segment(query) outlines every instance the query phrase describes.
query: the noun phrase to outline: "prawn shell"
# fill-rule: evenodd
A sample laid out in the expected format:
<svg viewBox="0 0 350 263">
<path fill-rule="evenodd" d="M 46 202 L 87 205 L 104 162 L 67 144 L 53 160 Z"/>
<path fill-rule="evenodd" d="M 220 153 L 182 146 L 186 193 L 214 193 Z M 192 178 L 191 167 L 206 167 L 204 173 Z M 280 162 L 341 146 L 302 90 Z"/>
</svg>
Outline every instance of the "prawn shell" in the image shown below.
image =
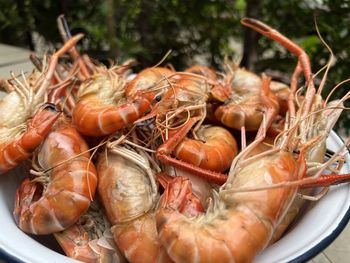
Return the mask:
<svg viewBox="0 0 350 263">
<path fill-rule="evenodd" d="M 141 262 L 145 263 L 160 262 L 173 262 L 169 257 L 163 248 L 159 241 L 157 233 L 156 225 L 156 221 L 154 212 L 150 212 L 134 220 L 120 224 L 114 225 L 111 229 L 115 240 L 118 246 L 124 253 L 126 258 L 131 262 Z"/>
<path fill-rule="evenodd" d="M 145 263 L 160 262 L 171 262 L 165 251 L 159 242 L 155 219 L 154 209 L 156 201 L 146 172 L 137 165 L 129 160 L 115 153 L 108 151 L 100 155 L 98 159 L 97 167 L 99 175 L 98 191 L 102 202 L 105 208 L 107 216 L 113 225 L 111 229 L 115 242 L 127 259 L 131 262 L 141 262 Z"/>
<path fill-rule="evenodd" d="M 219 172 L 223 172 L 229 168 L 233 159 L 238 154 L 238 147 L 235 139 L 230 132 L 223 128 L 218 126 L 212 126 L 210 127 L 204 127 L 199 130 L 198 134 L 203 141 L 199 140 L 189 139 L 187 136 L 175 149 L 174 154 L 177 158 L 202 168 L 213 171 Z"/>
<path fill-rule="evenodd" d="M 262 122 L 264 114 L 267 110 L 267 104 L 266 106 L 261 98 L 261 94 L 251 95 L 241 96 L 235 95 L 234 94 L 235 98 L 228 101 L 226 105 L 222 105 L 217 108 L 214 114 L 217 119 L 226 126 L 234 129 L 239 130 L 243 127 L 248 131 L 257 131 L 259 128 Z M 268 93 L 268 98 L 274 106 L 277 112 L 279 111 L 279 107 L 276 96 L 271 92 Z"/>
<path fill-rule="evenodd" d="M 292 154 L 285 152 L 279 152 L 252 161 L 239 169 L 237 174 L 230 175 L 227 183 L 219 191 L 219 202 L 214 211 L 196 219 L 187 217 L 179 212 L 179 206 L 182 202 L 180 196 L 167 199 L 172 194 L 163 194 L 156 217 L 158 233 L 162 244 L 166 249 L 170 257 L 176 262 L 216 262 L 219 258 L 221 262 L 251 262 L 258 253 L 268 245 L 275 229 L 287 211 L 296 194 L 297 187 L 264 190 L 248 192 L 231 192 L 232 189 L 261 186 L 298 179 L 303 176 L 306 168 L 303 163 L 302 158 L 295 160 Z"/>
<path fill-rule="evenodd" d="M 17 223 L 22 230 L 29 233 L 40 234 L 48 234 L 60 231 L 72 225 L 86 212 L 95 193 L 97 182 L 96 170 L 94 164 L 90 162 L 90 155 L 87 151 L 89 148 L 81 136 L 68 121 L 61 117 L 56 124 L 54 129 L 48 136 L 40 148 L 38 155 L 38 162 L 43 170 L 51 169 L 47 174 L 48 182 L 45 187 L 37 188 L 38 183 L 34 181 L 25 180 L 16 193 L 16 202 L 14 214 Z"/>
<path fill-rule="evenodd" d="M 152 190 L 145 172 L 138 166 L 118 155 L 108 151 L 107 157 L 105 153 L 103 153 L 98 157 L 97 167 L 99 179 L 98 186 L 98 190 L 101 200 L 105 207 L 107 216 L 113 225 L 119 223 L 131 220 L 138 217 L 143 214 L 147 213 L 154 205 L 154 201 L 152 195 Z"/>
<path fill-rule="evenodd" d="M 134 96 L 138 91 L 142 91 L 147 90 L 153 87 L 157 84 L 161 86 L 161 85 L 166 84 L 166 77 L 169 77 L 175 73 L 171 70 L 167 68 L 161 67 L 155 67 L 153 68 L 147 68 L 138 73 L 136 77 L 127 84 L 125 91 L 126 96 Z"/>
</svg>

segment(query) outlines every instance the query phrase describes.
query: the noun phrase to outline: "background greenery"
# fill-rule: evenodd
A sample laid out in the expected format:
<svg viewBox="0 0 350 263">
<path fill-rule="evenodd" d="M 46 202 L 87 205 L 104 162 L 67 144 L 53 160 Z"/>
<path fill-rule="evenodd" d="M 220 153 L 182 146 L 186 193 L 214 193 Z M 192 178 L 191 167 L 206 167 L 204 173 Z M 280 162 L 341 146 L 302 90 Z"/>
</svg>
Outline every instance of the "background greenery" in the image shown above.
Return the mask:
<svg viewBox="0 0 350 263">
<path fill-rule="evenodd" d="M 20 0 L 12 1 L 0 0 L 0 42 L 21 46 L 34 50 L 38 47 L 34 38 L 35 32 L 43 36 L 48 43 L 58 46 L 61 40 L 56 25 L 56 17 L 63 12 L 67 18 L 73 33 L 84 32 L 86 36 L 80 47 L 96 59 L 105 61 L 109 58 L 120 60 L 132 57 L 139 61 L 139 68 L 151 66 L 157 63 L 169 49 L 174 50 L 166 61 L 179 70 L 199 61 L 220 69 L 225 55 L 240 61 L 242 65 L 258 73 L 264 71 L 276 78 L 288 83 L 290 77 L 296 63 L 296 58 L 287 52 L 277 44 L 243 27 L 238 20 L 245 16 L 255 17 L 274 27 L 302 46 L 310 56 L 314 73 L 326 64 L 330 54 L 318 37 L 315 25 L 315 17 L 320 33 L 335 53 L 336 61 L 329 74 L 325 94 L 337 83 L 350 77 L 350 38 L 349 34 L 350 18 L 350 1 L 342 0 L 291 0 L 287 1 L 265 0 L 240 0 L 236 1 L 222 0 L 189 0 L 185 1 L 175 0 L 164 1 L 158 0 L 99 0 L 95 1 L 81 0 L 70 1 L 66 0 L 55 1 L 45 0 Z M 344 113 L 339 124 L 349 135 L 350 119 L 349 112 Z M 333 96 L 340 97 L 350 90 L 346 83 Z M 243 53 L 237 44 L 243 43 Z"/>
</svg>

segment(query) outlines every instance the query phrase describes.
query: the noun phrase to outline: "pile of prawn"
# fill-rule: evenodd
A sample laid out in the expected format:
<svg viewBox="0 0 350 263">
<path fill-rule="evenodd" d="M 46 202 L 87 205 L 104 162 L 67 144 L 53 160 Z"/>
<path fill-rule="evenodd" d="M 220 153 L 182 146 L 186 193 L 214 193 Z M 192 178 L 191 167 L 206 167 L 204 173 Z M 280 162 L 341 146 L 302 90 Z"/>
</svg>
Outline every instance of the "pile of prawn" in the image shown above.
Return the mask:
<svg viewBox="0 0 350 263">
<path fill-rule="evenodd" d="M 327 152 L 326 140 L 344 107 L 344 101 L 350 97 L 350 91 L 340 100 L 330 101 L 320 97 L 331 62 L 326 65 L 319 87 L 315 87 L 310 59 L 300 47 L 264 23 L 250 18 L 241 19 L 242 24 L 281 44 L 299 59 L 288 85 L 273 80 L 265 74 L 258 75 L 227 61 L 221 72 L 207 66 L 195 65 L 183 71 L 177 71 L 173 68 L 157 66 L 146 68 L 137 73 L 132 72 L 133 60 L 109 68 L 93 62 L 86 54 L 80 54 L 76 46 L 82 35 L 71 36 L 65 17 L 59 16 L 58 23 L 64 44 L 53 55 L 42 58 L 32 57 L 36 68 L 30 76 L 23 74 L 1 82 L 7 94 L 0 102 L 0 173 L 6 173 L 20 164 L 28 167 L 26 179 L 18 186 L 15 198 L 14 219 L 19 228 L 28 234 L 41 235 L 53 234 L 67 256 L 86 262 L 252 262 L 256 255 L 272 243 L 281 238 L 297 215 L 305 200 L 322 198 L 331 184 L 347 181 L 349 174 L 339 174 L 346 154 L 345 147 L 330 156 Z M 322 187 L 322 191 L 313 196 L 315 187 Z M 301 73 L 306 83 L 299 87 Z"/>
</svg>

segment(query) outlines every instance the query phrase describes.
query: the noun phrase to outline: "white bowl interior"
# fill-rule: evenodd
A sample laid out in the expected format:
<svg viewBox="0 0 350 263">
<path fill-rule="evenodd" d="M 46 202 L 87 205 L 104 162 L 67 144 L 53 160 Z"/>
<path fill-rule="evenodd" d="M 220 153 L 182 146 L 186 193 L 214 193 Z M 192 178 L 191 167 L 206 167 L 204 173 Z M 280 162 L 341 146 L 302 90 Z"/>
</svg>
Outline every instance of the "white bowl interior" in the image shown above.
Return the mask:
<svg viewBox="0 0 350 263">
<path fill-rule="evenodd" d="M 333 233 L 347 213 L 350 205 L 350 189 L 348 184 L 332 187 L 327 196 L 308 208 L 302 217 L 288 233 L 280 240 L 266 249 L 256 258 L 255 262 L 259 263 L 268 262 L 283 262 L 290 261 L 303 255 L 310 252 L 313 248 L 322 242 Z M 8 173 L 0 176 L 0 213 L 1 217 L 0 230 L 0 250 L 5 253 L 11 258 L 25 262 L 77 262 L 55 251 L 61 251 L 55 240 L 51 237 L 33 237 L 26 234 L 17 228 L 12 215 L 16 189 L 25 176 L 26 171 L 23 165 Z M 334 151 L 340 148 L 343 144 L 336 134 L 332 133 L 327 142 L 329 148 Z M 341 172 L 350 173 L 350 157 L 348 153 L 346 157 L 346 164 Z"/>
</svg>

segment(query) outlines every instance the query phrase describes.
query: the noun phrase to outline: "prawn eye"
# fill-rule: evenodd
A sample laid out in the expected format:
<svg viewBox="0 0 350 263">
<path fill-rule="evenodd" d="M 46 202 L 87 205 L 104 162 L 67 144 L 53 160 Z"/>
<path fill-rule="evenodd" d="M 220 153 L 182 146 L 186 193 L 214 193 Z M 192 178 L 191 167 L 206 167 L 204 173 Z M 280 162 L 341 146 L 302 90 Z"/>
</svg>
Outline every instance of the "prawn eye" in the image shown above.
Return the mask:
<svg viewBox="0 0 350 263">
<path fill-rule="evenodd" d="M 157 95 L 155 98 L 155 99 L 158 103 L 161 99 L 161 95 Z"/>
<path fill-rule="evenodd" d="M 60 111 L 56 106 L 55 104 L 51 103 L 46 103 L 43 105 L 43 109 L 51 111 L 56 112 Z"/>
<path fill-rule="evenodd" d="M 300 154 L 300 150 L 294 149 L 293 152 L 293 154 L 299 155 Z"/>
</svg>

